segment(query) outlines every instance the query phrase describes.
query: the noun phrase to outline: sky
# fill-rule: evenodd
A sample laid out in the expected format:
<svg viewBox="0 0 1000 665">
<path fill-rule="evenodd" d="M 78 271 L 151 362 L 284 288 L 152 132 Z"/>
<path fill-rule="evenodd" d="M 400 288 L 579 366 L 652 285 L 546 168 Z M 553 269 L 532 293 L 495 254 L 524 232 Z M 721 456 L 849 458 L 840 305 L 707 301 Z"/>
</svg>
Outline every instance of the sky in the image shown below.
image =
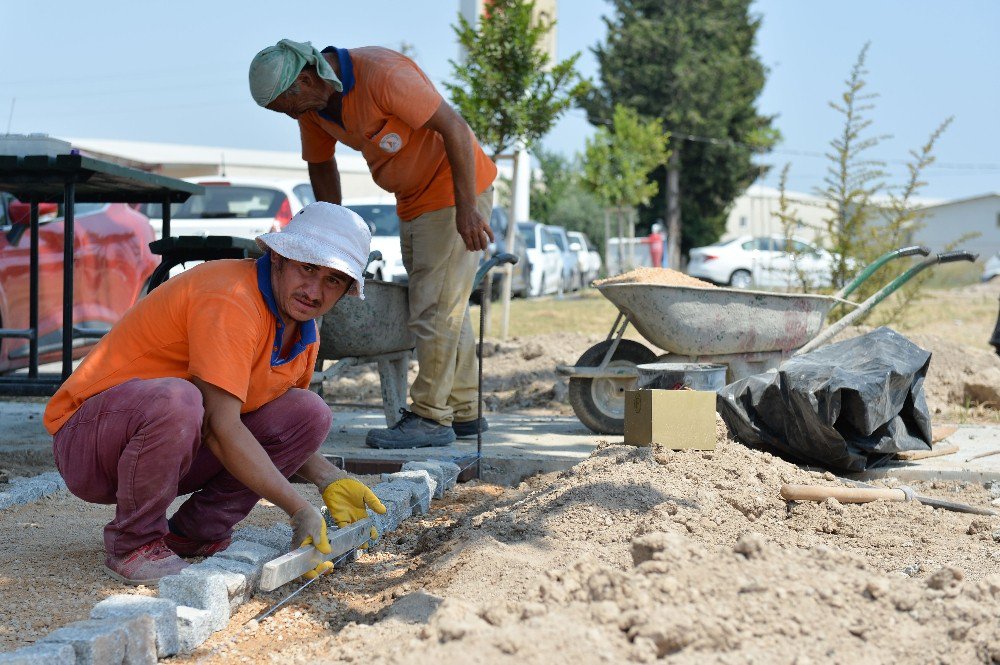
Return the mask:
<svg viewBox="0 0 1000 665">
<path fill-rule="evenodd" d="M 0 133 L 43 133 L 62 138 L 99 138 L 292 151 L 299 148 L 296 124 L 286 117 L 257 107 L 248 94 L 247 67 L 255 52 L 286 37 L 322 46 L 409 45 L 418 63 L 438 85 L 454 79 L 450 62 L 458 56 L 453 30 L 459 0 L 402 0 L 261 2 L 257 0 L 32 1 L 0 0 Z M 751 10 L 763 19 L 756 50 L 770 74 L 757 106 L 762 114 L 773 115 L 783 140 L 763 161 L 774 166 L 762 184 L 776 186 L 778 170 L 790 163 L 789 189 L 808 192 L 822 185 L 829 142 L 842 129 L 839 117 L 827 104 L 844 90 L 844 80 L 863 45 L 870 41 L 868 90 L 880 94 L 871 113 L 874 134 L 891 135 L 869 153 L 888 162 L 890 183 L 902 183 L 909 149 L 918 148 L 944 119 L 955 117 L 936 147 L 937 164 L 927 171 L 923 197 L 949 199 L 1000 191 L 1000 72 L 995 59 L 996 30 L 1000 25 L 1000 3 L 993 0 L 810 0 L 755 0 Z M 558 58 L 580 52 L 579 70 L 599 82 L 597 64 L 590 49 L 605 38 L 603 18 L 612 8 L 605 0 L 560 0 L 558 10 Z M 582 110 L 573 109 L 543 139 L 543 146 L 570 156 L 583 150 L 585 139 L 593 133 Z"/>
</svg>

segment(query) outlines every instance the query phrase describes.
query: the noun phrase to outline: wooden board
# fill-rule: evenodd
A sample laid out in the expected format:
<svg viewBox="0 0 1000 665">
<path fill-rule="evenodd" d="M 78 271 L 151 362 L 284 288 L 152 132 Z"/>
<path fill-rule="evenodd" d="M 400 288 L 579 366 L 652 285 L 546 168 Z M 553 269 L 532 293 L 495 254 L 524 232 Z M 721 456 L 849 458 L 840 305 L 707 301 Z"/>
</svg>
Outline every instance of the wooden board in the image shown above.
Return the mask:
<svg viewBox="0 0 1000 665">
<path fill-rule="evenodd" d="M 932 425 L 932 438 L 931 440 L 932 444 L 940 442 L 957 432 L 958 428 L 956 425 L 936 425 Z"/>
<path fill-rule="evenodd" d="M 895 454 L 896 459 L 908 461 L 917 460 L 947 455 L 957 453 L 959 449 L 958 444 L 939 444 L 933 446 L 931 450 L 909 451 L 903 451 Z"/>
<path fill-rule="evenodd" d="M 355 549 L 370 539 L 371 519 L 365 518 L 346 527 L 328 532 L 329 541 L 332 549 L 330 554 L 323 554 L 311 545 L 304 546 L 266 563 L 263 567 L 260 586 L 261 591 L 271 591 L 315 568 L 323 562 L 333 560 Z"/>
</svg>

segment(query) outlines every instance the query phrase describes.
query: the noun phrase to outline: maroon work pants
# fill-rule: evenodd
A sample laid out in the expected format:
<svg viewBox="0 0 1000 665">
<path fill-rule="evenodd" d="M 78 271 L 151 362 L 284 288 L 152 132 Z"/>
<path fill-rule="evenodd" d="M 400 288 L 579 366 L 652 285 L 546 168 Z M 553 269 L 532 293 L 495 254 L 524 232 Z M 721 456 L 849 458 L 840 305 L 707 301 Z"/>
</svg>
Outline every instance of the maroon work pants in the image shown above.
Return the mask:
<svg viewBox="0 0 1000 665">
<path fill-rule="evenodd" d="M 204 412 L 201 392 L 190 381 L 174 378 L 142 380 L 133 379 L 88 399 L 53 437 L 55 462 L 71 493 L 89 502 L 117 505 L 115 517 L 104 529 L 105 550 L 118 557 L 168 533 L 166 509 L 177 496 L 192 493 L 170 520 L 175 531 L 195 540 L 216 541 L 229 536 L 233 527 L 249 513 L 260 497 L 234 478 L 203 444 L 201 431 Z M 321 397 L 309 391 L 295 388 L 255 411 L 241 415 L 241 419 L 285 477 L 291 477 L 324 442 L 332 423 L 332 413 Z"/>
</svg>

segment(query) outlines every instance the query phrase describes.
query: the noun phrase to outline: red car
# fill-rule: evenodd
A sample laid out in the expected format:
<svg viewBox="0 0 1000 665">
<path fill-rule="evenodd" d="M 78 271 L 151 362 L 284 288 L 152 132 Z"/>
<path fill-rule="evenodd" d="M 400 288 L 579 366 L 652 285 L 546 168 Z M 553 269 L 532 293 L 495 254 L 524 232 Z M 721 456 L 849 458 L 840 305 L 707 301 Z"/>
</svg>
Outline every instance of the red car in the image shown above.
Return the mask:
<svg viewBox="0 0 1000 665">
<path fill-rule="evenodd" d="M 140 296 L 149 277 L 159 261 L 147 246 L 155 238 L 148 218 L 125 204 L 96 204 L 82 203 L 76 205 L 74 231 L 74 327 L 106 329 L 119 320 L 124 313 Z M 29 205 L 18 201 L 8 194 L 0 192 L 0 329 L 27 329 L 29 325 L 29 284 L 30 250 Z M 39 352 L 41 363 L 59 360 L 62 345 L 63 275 L 63 221 L 56 204 L 39 204 Z M 29 365 L 28 339 L 5 338 L 0 341 L 0 374 Z M 74 358 L 83 356 L 98 339 L 75 340 Z"/>
</svg>

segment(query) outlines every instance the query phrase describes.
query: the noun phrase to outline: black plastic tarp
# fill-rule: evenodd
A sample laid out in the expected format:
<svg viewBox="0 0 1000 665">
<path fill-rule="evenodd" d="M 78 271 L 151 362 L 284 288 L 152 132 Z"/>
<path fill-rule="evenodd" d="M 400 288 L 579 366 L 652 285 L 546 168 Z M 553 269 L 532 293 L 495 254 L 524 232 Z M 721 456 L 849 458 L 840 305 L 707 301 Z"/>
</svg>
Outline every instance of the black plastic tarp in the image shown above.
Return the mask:
<svg viewBox="0 0 1000 665">
<path fill-rule="evenodd" d="M 900 451 L 930 449 L 931 422 L 923 391 L 923 383 L 932 355 L 892 329 L 883 327 L 862 336 L 826 346 L 786 361 L 775 371 L 759 374 L 727 385 L 718 397 L 718 410 L 738 441 L 753 446 L 771 446 L 805 462 L 847 472 L 859 472 Z"/>
</svg>

